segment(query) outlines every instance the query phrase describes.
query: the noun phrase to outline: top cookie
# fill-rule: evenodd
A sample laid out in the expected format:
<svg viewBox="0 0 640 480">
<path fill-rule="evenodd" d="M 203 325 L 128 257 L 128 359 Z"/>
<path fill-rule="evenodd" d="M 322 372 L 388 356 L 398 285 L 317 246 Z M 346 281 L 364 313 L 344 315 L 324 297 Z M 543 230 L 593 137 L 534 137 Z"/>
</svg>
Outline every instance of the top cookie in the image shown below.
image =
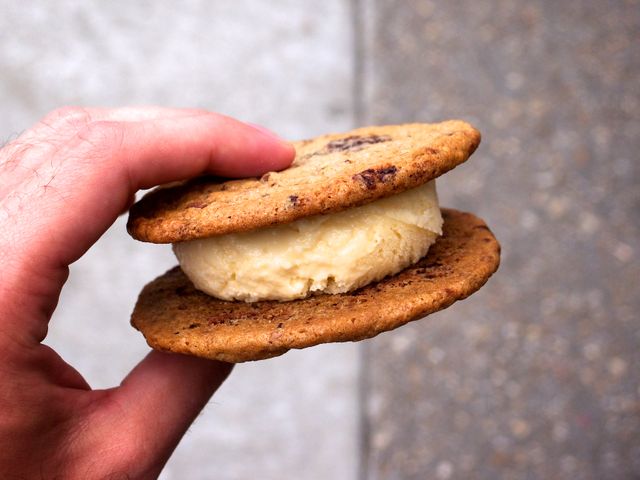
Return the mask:
<svg viewBox="0 0 640 480">
<path fill-rule="evenodd" d="M 291 167 L 280 172 L 270 172 L 259 178 L 226 181 L 213 177 L 200 177 L 174 187 L 156 189 L 145 196 L 131 208 L 127 229 L 132 236 L 139 240 L 157 243 L 171 243 L 248 230 L 291 221 L 312 215 L 330 213 L 361 205 L 423 184 L 441 175 L 466 160 L 480 143 L 480 133 L 466 122 L 454 120 L 435 124 L 412 124 L 361 128 L 346 133 L 325 135 L 314 139 L 295 142 L 296 157 Z"/>
</svg>

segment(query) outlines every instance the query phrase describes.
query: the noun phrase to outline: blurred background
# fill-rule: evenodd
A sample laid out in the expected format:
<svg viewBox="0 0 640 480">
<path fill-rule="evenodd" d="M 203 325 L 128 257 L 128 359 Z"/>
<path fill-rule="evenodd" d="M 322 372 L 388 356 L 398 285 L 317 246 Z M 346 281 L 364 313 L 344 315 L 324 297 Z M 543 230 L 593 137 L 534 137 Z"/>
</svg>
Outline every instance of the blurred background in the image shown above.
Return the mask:
<svg viewBox="0 0 640 480">
<path fill-rule="evenodd" d="M 217 0 L 111 2 L 68 0 L 18 2 L 0 0 L 0 141 L 11 140 L 48 111 L 63 105 L 113 106 L 143 104 L 207 108 L 266 126 L 293 140 L 362 125 L 464 118 L 481 129 L 484 141 L 471 160 L 438 182 L 443 205 L 472 211 L 486 219 L 503 245 L 502 268 L 479 293 L 443 312 L 365 342 L 321 346 L 261 362 L 239 365 L 181 443 L 162 475 L 162 479 L 427 479 L 640 479 L 640 243 L 640 119 L 640 3 L 636 0 L 517 1 L 497 0 L 351 0 L 299 1 Z M 86 256 L 73 265 L 47 340 L 97 388 L 115 386 L 148 350 L 141 336 L 129 327 L 128 319 L 140 287 L 175 263 L 168 247 L 138 243 L 128 238 L 122 217 Z"/>
</svg>

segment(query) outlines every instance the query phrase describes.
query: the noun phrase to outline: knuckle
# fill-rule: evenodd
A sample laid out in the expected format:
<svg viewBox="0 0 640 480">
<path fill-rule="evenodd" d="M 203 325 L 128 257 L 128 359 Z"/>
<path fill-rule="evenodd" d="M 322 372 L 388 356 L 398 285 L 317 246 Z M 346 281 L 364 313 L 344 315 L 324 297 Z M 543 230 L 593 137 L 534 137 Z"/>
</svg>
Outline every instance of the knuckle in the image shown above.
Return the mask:
<svg viewBox="0 0 640 480">
<path fill-rule="evenodd" d="M 122 144 L 124 136 L 124 131 L 121 123 L 112 121 L 95 121 L 88 123 L 79 129 L 77 134 L 79 139 L 93 147 L 100 150 L 111 150 L 119 148 Z"/>
<path fill-rule="evenodd" d="M 38 123 L 37 130 L 48 136 L 66 136 L 71 132 L 91 122 L 92 118 L 89 110 L 82 107 L 72 106 L 66 106 L 54 110 L 43 117 Z"/>
<path fill-rule="evenodd" d="M 45 116 L 43 120 L 53 125 L 62 124 L 87 123 L 91 121 L 91 116 L 89 112 L 86 108 L 75 106 L 64 106 L 54 110 Z"/>
</svg>

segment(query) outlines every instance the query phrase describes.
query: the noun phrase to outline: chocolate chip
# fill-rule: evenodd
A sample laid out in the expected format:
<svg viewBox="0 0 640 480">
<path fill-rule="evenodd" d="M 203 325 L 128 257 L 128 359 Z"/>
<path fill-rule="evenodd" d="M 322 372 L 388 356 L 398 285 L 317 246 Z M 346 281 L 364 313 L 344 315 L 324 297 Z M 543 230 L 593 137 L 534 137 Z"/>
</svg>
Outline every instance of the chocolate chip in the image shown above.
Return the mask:
<svg viewBox="0 0 640 480">
<path fill-rule="evenodd" d="M 376 170 L 376 173 L 381 176 L 383 182 L 384 180 L 385 182 L 386 177 L 390 175 L 391 176 L 396 175 L 394 174 L 398 171 L 397 167 L 392 165 L 388 167 Z"/>
<path fill-rule="evenodd" d="M 321 154 L 331 153 L 339 151 L 353 151 L 361 149 L 368 145 L 391 141 L 391 136 L 370 135 L 365 137 L 361 136 L 350 136 L 334 140 L 329 142 L 320 153 Z"/>
<path fill-rule="evenodd" d="M 294 206 L 298 206 L 299 202 L 299 197 L 296 195 L 290 195 L 288 198 L 290 203 Z"/>
<path fill-rule="evenodd" d="M 371 168 L 353 176 L 354 180 L 358 180 L 364 183 L 367 189 L 376 189 L 375 171 Z"/>
<path fill-rule="evenodd" d="M 375 169 L 367 169 L 352 176 L 352 178 L 364 184 L 366 188 L 370 190 L 375 189 L 378 183 L 386 183 L 388 180 L 393 178 L 397 172 L 397 167 L 392 165 L 393 166 Z"/>
</svg>

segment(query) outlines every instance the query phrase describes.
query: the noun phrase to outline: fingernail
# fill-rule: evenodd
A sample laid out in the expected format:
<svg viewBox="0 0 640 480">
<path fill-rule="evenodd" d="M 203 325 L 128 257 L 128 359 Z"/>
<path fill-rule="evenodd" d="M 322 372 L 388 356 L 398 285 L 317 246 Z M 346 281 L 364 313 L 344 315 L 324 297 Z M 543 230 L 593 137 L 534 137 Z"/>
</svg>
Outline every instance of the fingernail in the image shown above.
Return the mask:
<svg viewBox="0 0 640 480">
<path fill-rule="evenodd" d="M 272 139 L 276 140 L 283 143 L 290 143 L 285 140 L 272 131 L 262 126 L 255 124 L 247 122 L 247 125 L 251 126 L 251 127 Z"/>
</svg>

